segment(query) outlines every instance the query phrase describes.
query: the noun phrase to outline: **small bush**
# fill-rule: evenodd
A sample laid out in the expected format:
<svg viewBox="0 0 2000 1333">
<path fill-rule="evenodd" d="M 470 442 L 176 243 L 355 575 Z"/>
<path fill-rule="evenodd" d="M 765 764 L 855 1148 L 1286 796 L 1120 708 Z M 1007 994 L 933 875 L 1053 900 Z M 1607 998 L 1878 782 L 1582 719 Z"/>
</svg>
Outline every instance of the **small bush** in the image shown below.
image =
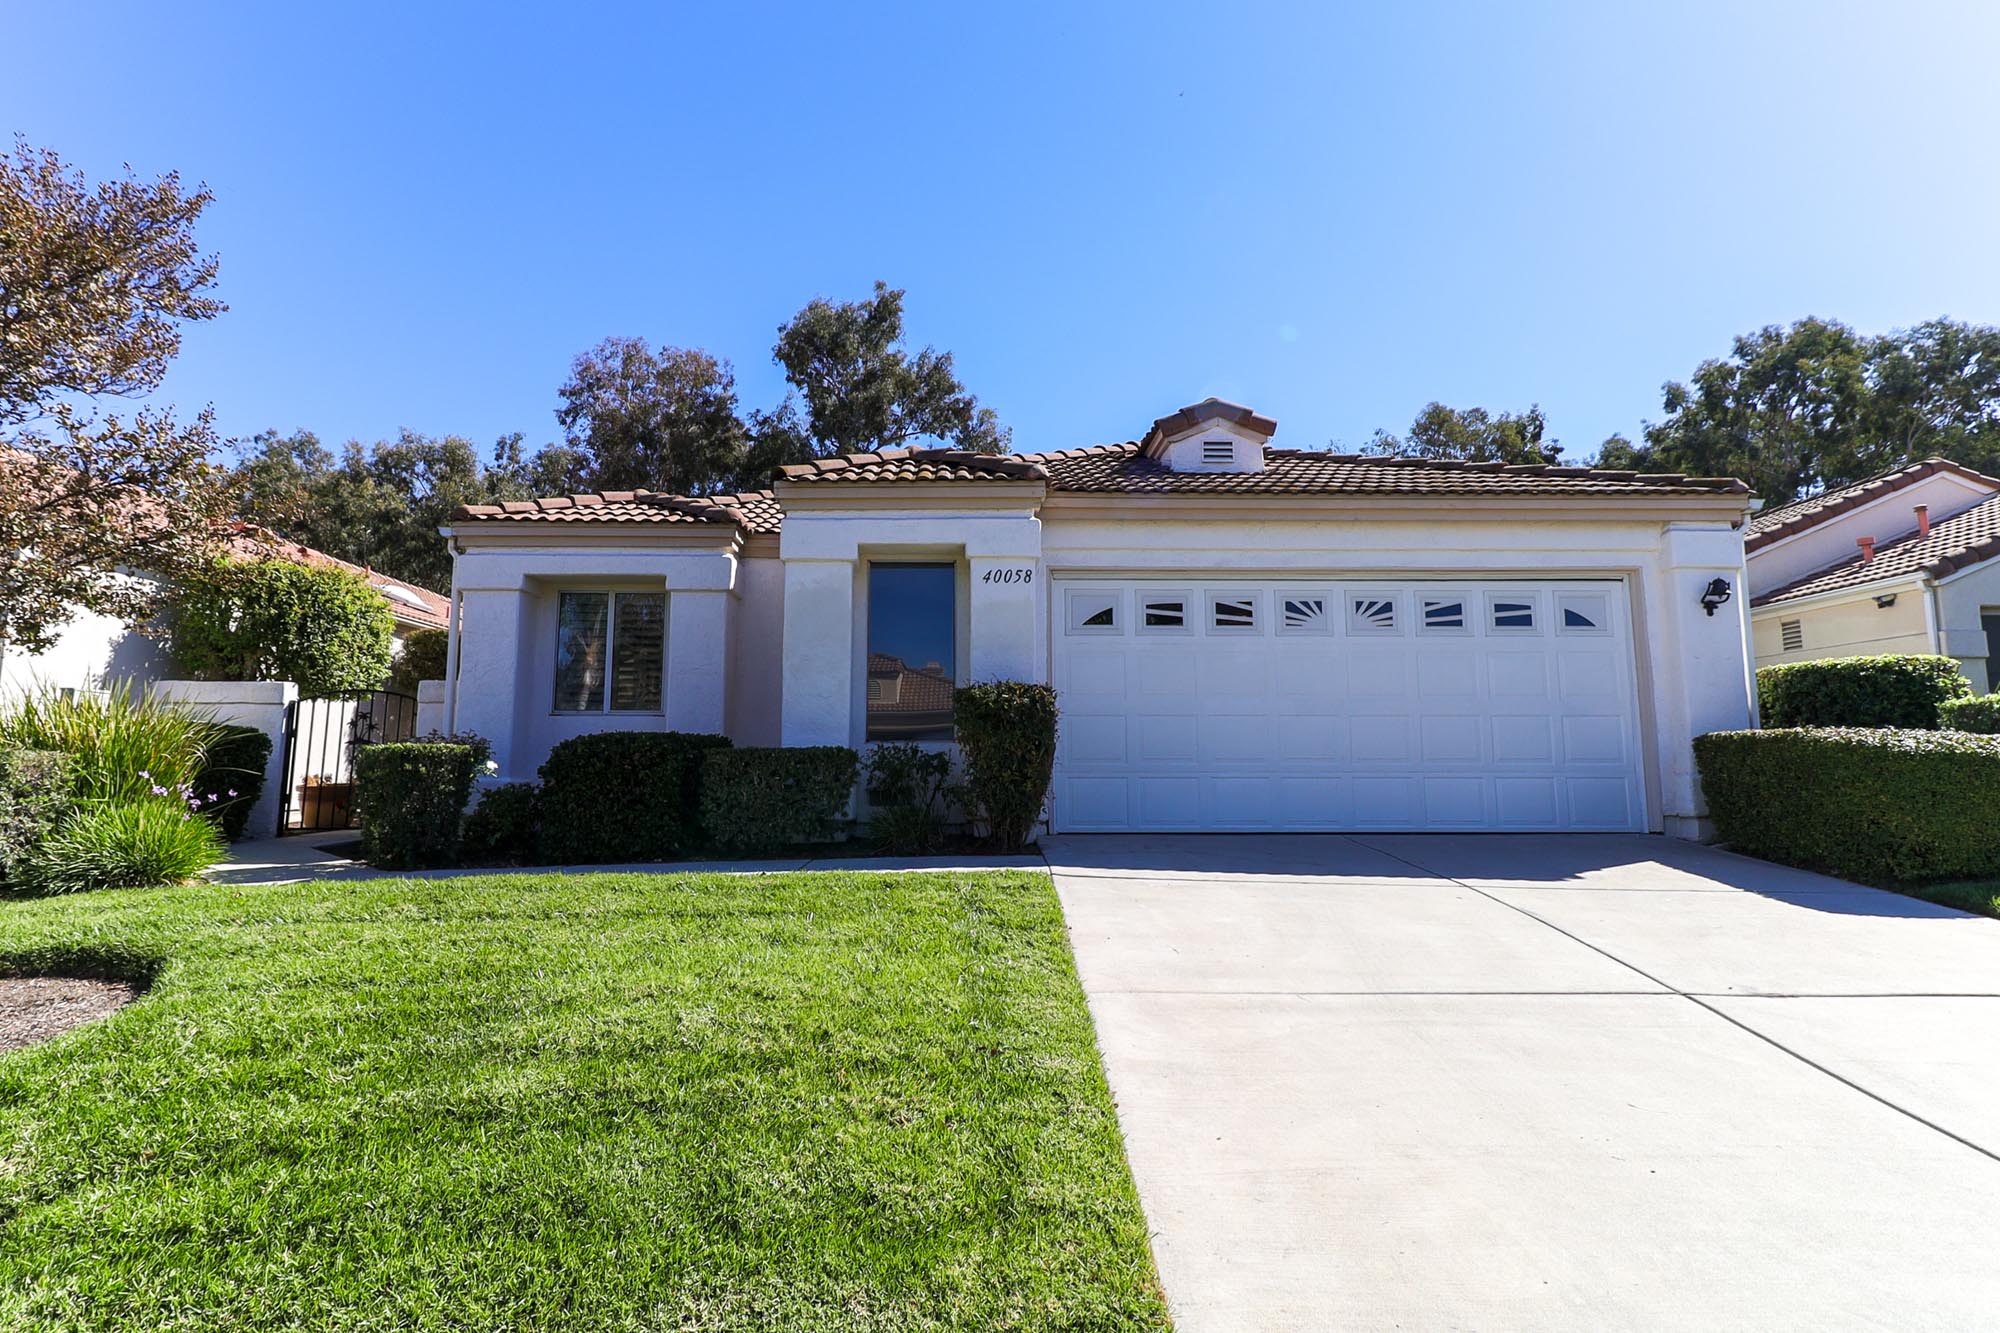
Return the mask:
<svg viewBox="0 0 2000 1333">
<path fill-rule="evenodd" d="M 1763 858 L 1874 883 L 1904 883 L 1992 875 L 2000 863 L 2000 738 L 1918 730 L 1827 728 L 1715 733 L 1696 738 L 1694 749 L 1707 802 L 1721 838 L 1737 849 Z"/>
<path fill-rule="evenodd" d="M 964 756 L 967 796 L 984 814 L 995 842 L 1002 851 L 1015 851 L 1032 839 L 1051 780 L 1056 747 L 1058 712 L 1054 688 L 1026 682 L 1004 681 L 963 686 L 955 691 L 956 731 Z"/>
<path fill-rule="evenodd" d="M 948 752 L 927 750 L 913 742 L 880 743 L 870 749 L 865 764 L 865 782 L 870 804 L 869 836 L 880 850 L 896 854 L 921 854 L 936 851 L 942 844 L 948 827 L 943 806 L 951 771 L 951 756 Z"/>
<path fill-rule="evenodd" d="M 1971 696 L 1945 700 L 1938 707 L 1940 728 L 1961 732 L 1992 735 L 2000 733 L 2000 693 L 1981 696 Z"/>
<path fill-rule="evenodd" d="M 449 633 L 445 629 L 423 628 L 411 631 L 403 640 L 400 651 L 395 655 L 390 678 L 391 688 L 414 695 L 419 682 L 444 679 L 448 657 Z"/>
<path fill-rule="evenodd" d="M 16 700 L 0 717 L 0 742 L 25 749 L 61 751 L 73 757 L 71 771 L 76 796 L 85 801 L 136 800 L 159 794 L 154 789 L 191 787 L 199 775 L 202 755 L 222 729 L 207 713 L 180 704 L 142 697 L 122 683 L 100 694 L 65 694 L 47 687 Z"/>
<path fill-rule="evenodd" d="M 205 815 L 218 821 L 225 838 L 233 842 L 242 837 L 249 816 L 262 792 L 271 750 L 271 738 L 258 728 L 224 724 L 206 747 L 191 788 Z"/>
<path fill-rule="evenodd" d="M 449 866 L 458 862 L 462 821 L 474 778 L 477 760 L 474 748 L 460 743 L 416 742 L 370 744 L 357 750 L 354 757 L 355 794 L 370 862 L 378 867 L 398 869 Z"/>
<path fill-rule="evenodd" d="M 11 883 L 14 870 L 31 850 L 43 842 L 74 811 L 72 758 L 62 752 L 0 748 L 0 884 Z"/>
<path fill-rule="evenodd" d="M 843 824 L 859 767 L 859 755 L 846 747 L 820 747 L 728 749 L 711 751 L 703 757 L 700 781 L 702 826 L 719 851 L 750 855 L 774 852 L 790 846 L 830 840 Z"/>
<path fill-rule="evenodd" d="M 476 864 L 528 864 L 536 855 L 539 833 L 539 790 L 531 783 L 510 783 L 486 790 L 464 823 L 461 852 L 463 860 Z"/>
<path fill-rule="evenodd" d="M 1957 660 L 1936 655 L 1882 655 L 1792 663 L 1762 668 L 1756 673 L 1761 717 L 1764 728 L 1838 727 L 1938 729 L 1940 704 L 1972 692 Z"/>
<path fill-rule="evenodd" d="M 555 746 L 541 768 L 541 857 L 554 864 L 665 860 L 694 845 L 700 833 L 700 758 L 705 751 L 731 746 L 726 736 L 667 732 L 613 731 L 572 738 Z"/>
<path fill-rule="evenodd" d="M 122 800 L 86 805 L 22 859 L 15 876 L 15 886 L 33 893 L 56 893 L 175 884 L 190 880 L 222 859 L 226 851 L 219 830 L 211 820 L 192 814 L 177 800 L 149 797 L 137 800 Z"/>
</svg>

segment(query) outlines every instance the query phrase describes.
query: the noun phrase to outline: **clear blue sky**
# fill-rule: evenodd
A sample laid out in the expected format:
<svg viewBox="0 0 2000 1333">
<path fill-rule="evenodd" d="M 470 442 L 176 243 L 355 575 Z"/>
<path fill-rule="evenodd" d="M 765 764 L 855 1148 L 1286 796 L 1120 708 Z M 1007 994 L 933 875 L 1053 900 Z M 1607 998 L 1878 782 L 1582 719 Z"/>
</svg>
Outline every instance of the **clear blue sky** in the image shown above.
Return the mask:
<svg viewBox="0 0 2000 1333">
<path fill-rule="evenodd" d="M 908 289 L 909 332 L 956 354 L 961 376 L 1030 450 L 1135 436 L 1155 415 L 1213 393 L 1276 416 L 1281 445 L 1359 444 L 1378 425 L 1401 429 L 1428 400 L 1515 410 L 1539 401 L 1573 455 L 1658 413 L 1658 388 L 1753 327 L 1818 313 L 1876 331 L 1940 314 L 2000 323 L 2000 99 L 1993 96 L 2000 5 L 1822 2 L 1083 6 L 637 4 L 565 6 L 26 4 L 9 5 L 0 124 L 96 173 L 177 169 L 218 194 L 203 230 L 233 310 L 191 335 L 166 394 L 186 409 L 212 400 L 227 433 L 308 426 L 330 440 L 419 431 L 555 438 L 554 395 L 572 355 L 610 333 L 707 348 L 734 361 L 745 406 L 774 404 L 784 385 L 768 354 L 776 326 L 813 295 L 859 298 L 877 277 Z"/>
</svg>

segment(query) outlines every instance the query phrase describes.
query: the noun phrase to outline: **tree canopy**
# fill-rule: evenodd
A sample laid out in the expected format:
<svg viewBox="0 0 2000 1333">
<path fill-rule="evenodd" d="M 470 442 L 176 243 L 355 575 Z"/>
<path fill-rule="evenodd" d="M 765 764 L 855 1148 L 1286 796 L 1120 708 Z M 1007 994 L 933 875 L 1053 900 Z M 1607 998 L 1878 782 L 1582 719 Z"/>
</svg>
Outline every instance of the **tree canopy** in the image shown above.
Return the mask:
<svg viewBox="0 0 2000 1333">
<path fill-rule="evenodd" d="M 1402 438 L 1379 429 L 1365 447 L 1365 452 L 1392 456 L 1519 464 L 1556 464 L 1563 449 L 1555 439 L 1545 439 L 1546 420 L 1539 406 L 1533 405 L 1523 414 L 1500 413 L 1492 416 L 1483 408 L 1455 409 L 1434 401 L 1422 410 Z"/>
<path fill-rule="evenodd" d="M 1989 472 L 2000 466 L 2000 329 L 1941 319 L 1877 336 L 1863 335 L 1836 321 L 1807 317 L 1787 327 L 1771 325 L 1735 339 L 1729 356 L 1702 362 L 1686 383 L 1670 381 L 1662 388 L 1663 419 L 1646 425 L 1641 444 L 1614 437 L 1599 453 L 1602 466 L 1743 477 L 1771 505 L 1844 484 L 1934 454 Z"/>
<path fill-rule="evenodd" d="M 738 414 L 733 371 L 728 363 L 702 350 L 664 347 L 656 351 L 642 338 L 612 336 L 576 358 L 559 393 L 562 402 L 556 413 L 591 490 L 649 489 L 692 494 L 711 493 L 734 479 L 748 446 L 748 432 Z"/>
<path fill-rule="evenodd" d="M 378 688 L 390 671 L 395 620 L 387 601 L 359 575 L 331 565 L 304 565 L 277 559 L 250 561 L 224 560 L 178 581 L 169 596 L 168 646 L 179 668 L 197 680 L 284 680 L 296 682 L 304 697 L 323 697 L 346 691 Z"/>
<path fill-rule="evenodd" d="M 217 268 L 195 243 L 194 226 L 213 196 L 205 189 L 187 190 L 174 173 L 149 181 L 130 176 L 92 186 L 54 155 L 17 140 L 12 153 L 0 153 L 0 644 L 32 652 L 46 650 L 79 609 L 138 621 L 152 612 L 158 587 L 150 580 L 121 577 L 120 570 L 170 577 L 213 560 L 228 537 L 228 492 L 211 456 L 218 443 L 208 412 L 182 423 L 154 406 L 123 416 L 104 410 L 103 400 L 144 394 L 157 387 L 180 346 L 183 325 L 213 318 L 226 308 L 213 294 Z"/>
</svg>

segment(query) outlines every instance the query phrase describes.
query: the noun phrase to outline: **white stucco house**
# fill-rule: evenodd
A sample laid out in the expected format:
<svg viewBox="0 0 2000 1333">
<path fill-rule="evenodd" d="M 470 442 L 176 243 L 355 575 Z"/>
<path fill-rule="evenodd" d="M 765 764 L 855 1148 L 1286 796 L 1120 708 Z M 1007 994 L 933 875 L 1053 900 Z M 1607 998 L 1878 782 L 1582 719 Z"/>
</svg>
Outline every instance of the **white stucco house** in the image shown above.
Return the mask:
<svg viewBox="0 0 2000 1333">
<path fill-rule="evenodd" d="M 1932 458 L 1755 515 L 1746 534 L 1747 578 L 1752 600 L 1754 658 L 1757 665 L 1884 653 L 1936 653 L 1958 658 L 1976 691 L 2000 688 L 2000 491 L 2000 480 L 1941 458 Z"/>
<path fill-rule="evenodd" d="M 528 780 L 558 740 L 606 728 L 723 732 L 745 745 L 865 744 L 888 738 L 948 744 L 951 685 L 999 677 L 1053 682 L 1063 715 L 1050 821 L 1055 830 L 1651 830 L 1698 837 L 1704 824 L 1689 742 L 1700 733 L 1752 723 L 1746 597 L 1715 606 L 1718 591 L 1741 586 L 1747 493 L 1742 482 L 1556 467 L 1442 463 L 1271 448 L 1276 423 L 1246 408 L 1210 399 L 1159 419 L 1139 441 L 1000 458 L 927 448 L 829 459 L 784 469 L 768 492 L 700 497 L 618 492 L 464 508 L 445 531 L 456 557 L 445 727 L 491 738 L 503 780 Z"/>
</svg>

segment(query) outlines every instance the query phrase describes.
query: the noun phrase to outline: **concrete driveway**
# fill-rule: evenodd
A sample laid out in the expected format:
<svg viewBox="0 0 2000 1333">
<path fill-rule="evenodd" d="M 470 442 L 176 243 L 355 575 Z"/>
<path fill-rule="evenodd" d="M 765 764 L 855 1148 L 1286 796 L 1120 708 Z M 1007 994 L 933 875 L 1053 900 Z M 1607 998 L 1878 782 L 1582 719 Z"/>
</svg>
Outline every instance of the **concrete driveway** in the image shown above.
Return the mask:
<svg viewBox="0 0 2000 1333">
<path fill-rule="evenodd" d="M 1677 841 L 1643 837 L 1056 837 L 1045 844 L 1075 944 L 1167 1294 L 1181 1331 L 1327 1329 L 1990 1329 L 2000 1324 L 2000 923 Z"/>
</svg>

